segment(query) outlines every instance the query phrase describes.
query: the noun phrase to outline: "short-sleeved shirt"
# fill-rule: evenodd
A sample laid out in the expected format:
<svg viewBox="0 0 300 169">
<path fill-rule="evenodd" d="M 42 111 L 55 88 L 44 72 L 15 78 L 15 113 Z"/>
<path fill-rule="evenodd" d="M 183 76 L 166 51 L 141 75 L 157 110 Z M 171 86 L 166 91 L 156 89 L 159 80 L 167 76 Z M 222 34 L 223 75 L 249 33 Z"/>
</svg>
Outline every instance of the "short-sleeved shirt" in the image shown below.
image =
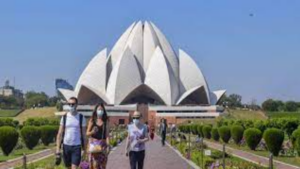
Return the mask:
<svg viewBox="0 0 300 169">
<path fill-rule="evenodd" d="M 81 145 L 80 121 L 80 117 L 78 112 L 76 115 L 72 115 L 71 113 L 67 113 L 66 120 L 66 124 L 64 134 L 65 132 L 64 137 L 63 144 L 71 146 L 76 146 Z M 82 127 L 84 127 L 86 126 L 86 122 L 85 118 L 82 118 Z M 61 126 L 63 126 L 63 118 L 62 116 L 60 123 Z"/>
<path fill-rule="evenodd" d="M 130 151 L 141 151 L 145 150 L 145 143 L 138 143 L 137 140 L 140 139 L 144 139 L 146 136 L 148 131 L 147 130 L 147 126 L 145 125 L 140 129 L 135 126 L 135 124 L 132 124 L 128 125 L 128 130 L 130 142 Z"/>
</svg>

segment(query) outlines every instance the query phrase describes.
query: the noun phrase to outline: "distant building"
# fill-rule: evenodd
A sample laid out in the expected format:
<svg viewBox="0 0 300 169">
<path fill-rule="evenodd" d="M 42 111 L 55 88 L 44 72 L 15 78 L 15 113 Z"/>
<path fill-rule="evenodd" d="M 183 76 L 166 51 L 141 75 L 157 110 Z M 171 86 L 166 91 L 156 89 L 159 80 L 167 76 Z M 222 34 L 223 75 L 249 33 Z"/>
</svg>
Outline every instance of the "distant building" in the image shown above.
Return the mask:
<svg viewBox="0 0 300 169">
<path fill-rule="evenodd" d="M 24 95 L 22 91 L 18 89 L 16 89 L 12 86 L 10 86 L 10 84 L 8 80 L 4 83 L 6 84 L 2 87 L 0 87 L 0 96 L 7 96 L 5 97 L 13 96 L 17 98 L 23 98 Z"/>
<path fill-rule="evenodd" d="M 57 79 L 55 80 L 55 84 L 56 90 L 57 90 L 61 88 L 64 89 L 72 90 L 75 88 L 73 86 L 69 84 L 67 80 L 61 79 Z"/>
</svg>

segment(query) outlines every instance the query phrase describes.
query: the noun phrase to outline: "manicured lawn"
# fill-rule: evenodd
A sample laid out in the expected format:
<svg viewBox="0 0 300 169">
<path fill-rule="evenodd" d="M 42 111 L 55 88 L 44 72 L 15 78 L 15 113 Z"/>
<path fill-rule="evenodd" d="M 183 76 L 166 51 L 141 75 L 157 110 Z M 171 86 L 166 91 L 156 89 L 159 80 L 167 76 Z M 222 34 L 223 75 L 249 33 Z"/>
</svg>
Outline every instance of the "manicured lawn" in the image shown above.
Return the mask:
<svg viewBox="0 0 300 169">
<path fill-rule="evenodd" d="M 38 168 L 49 169 L 64 169 L 65 167 L 64 168 L 63 163 L 62 161 L 60 166 L 55 166 L 55 156 L 51 156 L 47 158 L 46 158 L 35 163 L 32 163 L 27 166 L 27 169 L 34 169 Z M 15 169 L 22 169 L 22 167 L 18 167 Z"/>
<path fill-rule="evenodd" d="M 296 118 L 300 119 L 300 111 L 296 111 L 298 112 L 268 112 L 267 115 L 271 118 L 276 118 L 289 117 Z"/>
<path fill-rule="evenodd" d="M 30 118 L 35 117 L 54 118 L 55 118 L 55 114 L 53 114 L 57 111 L 55 107 L 48 107 L 44 108 L 30 109 L 28 109 L 24 111 L 14 118 L 14 119 L 19 121 L 21 125 L 26 119 Z"/>
<path fill-rule="evenodd" d="M 263 120 L 267 119 L 267 117 L 264 112 L 260 111 L 241 110 L 235 109 L 227 109 L 226 112 L 222 118 L 229 119 L 247 120 Z"/>
<path fill-rule="evenodd" d="M 0 109 L 0 117 L 14 117 L 20 113 L 21 109 L 16 109 L 6 110 Z"/>
<path fill-rule="evenodd" d="M 19 157 L 23 155 L 24 152 L 26 155 L 35 153 L 40 151 L 43 150 L 50 148 L 51 148 L 55 145 L 53 144 L 52 144 L 47 147 L 41 144 L 39 145 L 32 150 L 27 149 L 26 147 L 19 149 L 15 149 L 9 156 L 5 156 L 2 154 L 2 150 L 0 148 L 0 162 L 2 162 L 13 159 Z"/>
</svg>

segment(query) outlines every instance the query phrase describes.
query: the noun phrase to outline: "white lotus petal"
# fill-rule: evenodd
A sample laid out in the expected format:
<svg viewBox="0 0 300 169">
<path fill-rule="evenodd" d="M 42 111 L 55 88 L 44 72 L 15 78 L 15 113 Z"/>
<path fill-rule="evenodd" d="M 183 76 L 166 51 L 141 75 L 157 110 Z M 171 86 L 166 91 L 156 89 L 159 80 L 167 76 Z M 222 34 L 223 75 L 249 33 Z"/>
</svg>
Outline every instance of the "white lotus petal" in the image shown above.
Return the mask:
<svg viewBox="0 0 300 169">
<path fill-rule="evenodd" d="M 162 51 L 159 47 L 157 47 L 154 53 L 150 62 L 148 70 L 146 74 L 145 84 L 147 85 L 159 95 L 167 105 L 173 105 L 178 97 L 179 92 L 178 88 L 178 84 L 175 77 L 171 70 L 168 68 L 166 60 Z"/>
<path fill-rule="evenodd" d="M 208 100 L 210 103 L 209 89 L 206 81 L 204 76 L 199 68 L 192 58 L 186 53 L 182 50 L 179 50 L 179 65 L 180 73 L 181 89 L 180 88 L 181 92 L 182 93 L 198 86 L 204 86 Z"/>
<path fill-rule="evenodd" d="M 123 99 L 133 90 L 137 87 L 142 84 L 141 76 L 139 70 L 138 65 L 134 56 L 130 48 L 127 48 L 117 63 L 114 70 L 112 72 L 108 83 L 107 92 L 107 96 L 110 101 L 110 103 L 119 105 Z"/>
<path fill-rule="evenodd" d="M 226 92 L 226 90 L 217 90 L 219 91 L 214 91 L 210 93 L 211 104 L 214 105 L 215 105 L 219 102 L 222 97 Z"/>
</svg>

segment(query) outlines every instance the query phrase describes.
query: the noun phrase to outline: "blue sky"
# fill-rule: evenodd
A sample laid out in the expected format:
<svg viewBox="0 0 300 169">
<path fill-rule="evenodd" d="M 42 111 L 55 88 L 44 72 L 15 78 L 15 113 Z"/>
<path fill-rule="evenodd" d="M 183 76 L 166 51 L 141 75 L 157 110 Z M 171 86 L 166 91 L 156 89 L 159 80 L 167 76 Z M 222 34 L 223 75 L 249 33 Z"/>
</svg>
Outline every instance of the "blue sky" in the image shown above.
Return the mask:
<svg viewBox="0 0 300 169">
<path fill-rule="evenodd" d="M 50 95 L 55 95 L 54 82 L 55 78 L 68 79 L 74 86 L 82 71 L 92 57 L 102 49 L 106 47 L 111 48 L 118 38 L 132 22 L 139 20 L 149 20 L 155 23 L 165 34 L 176 51 L 181 48 L 191 55 L 196 61 L 206 77 L 211 89 L 227 89 L 228 93 L 237 93 L 242 95 L 245 103 L 250 102 L 253 98 L 260 102 L 267 98 L 271 98 L 300 101 L 300 0 L 253 0 L 249 1 L 233 0 L 192 0 L 188 1 L 154 0 L 149 1 L 137 0 L 104 1 L 94 0 L 53 0 L 49 1 L 31 0 L 22 1 L 4 0 L 0 2 L 0 86 L 7 79 L 11 80 L 16 79 L 16 87 L 26 90 L 44 91 Z"/>
</svg>

